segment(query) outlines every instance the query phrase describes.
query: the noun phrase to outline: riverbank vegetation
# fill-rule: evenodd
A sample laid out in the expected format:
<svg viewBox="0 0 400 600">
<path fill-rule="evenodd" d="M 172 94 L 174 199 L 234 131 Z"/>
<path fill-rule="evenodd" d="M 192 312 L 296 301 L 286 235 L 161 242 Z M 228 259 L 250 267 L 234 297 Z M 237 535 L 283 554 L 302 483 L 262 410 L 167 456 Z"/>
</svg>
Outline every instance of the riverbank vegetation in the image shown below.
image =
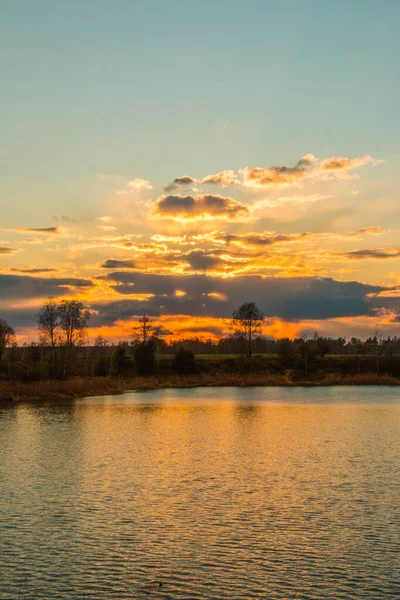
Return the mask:
<svg viewBox="0 0 400 600">
<path fill-rule="evenodd" d="M 292 387 L 297 386 L 368 385 L 400 385 L 400 378 L 396 378 L 389 375 L 379 375 L 372 373 L 361 375 L 347 375 L 343 376 L 333 373 L 320 379 L 308 380 L 297 380 L 292 378 L 290 374 L 280 375 L 262 374 L 253 374 L 241 375 L 227 374 L 175 375 L 127 378 L 121 377 L 94 377 L 87 378 L 77 377 L 64 381 L 51 380 L 27 383 L 0 381 L 0 403 L 10 403 L 38 401 L 52 401 L 97 396 L 120 394 L 129 391 L 147 391 L 161 389 L 177 388 L 214 387 L 230 387 L 281 386 Z"/>
<path fill-rule="evenodd" d="M 94 345 L 88 345 L 86 331 L 90 315 L 81 303 L 74 301 L 57 302 L 50 299 L 43 306 L 38 316 L 39 341 L 18 347 L 15 342 L 14 330 L 0 318 L 0 400 L 67 398 L 122 392 L 129 389 L 153 389 L 173 387 L 279 385 L 398 385 L 400 381 L 400 338 L 381 338 L 378 333 L 366 340 L 322 337 L 316 333 L 309 338 L 275 339 L 263 337 L 261 325 L 264 316 L 253 303 L 246 304 L 233 314 L 231 336 L 215 341 L 194 339 L 165 341 L 160 328 L 144 315 L 133 330 L 131 343 L 108 344 L 104 338 L 97 338 Z"/>
</svg>

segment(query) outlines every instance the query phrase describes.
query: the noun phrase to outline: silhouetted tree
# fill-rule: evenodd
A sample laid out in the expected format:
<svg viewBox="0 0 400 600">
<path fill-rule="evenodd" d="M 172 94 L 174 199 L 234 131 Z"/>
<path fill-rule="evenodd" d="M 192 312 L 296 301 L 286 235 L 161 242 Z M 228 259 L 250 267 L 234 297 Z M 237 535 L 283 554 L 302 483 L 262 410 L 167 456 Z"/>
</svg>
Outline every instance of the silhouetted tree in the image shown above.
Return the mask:
<svg viewBox="0 0 400 600">
<path fill-rule="evenodd" d="M 232 328 L 235 335 L 243 338 L 246 345 L 248 358 L 252 356 L 252 350 L 253 340 L 257 337 L 261 335 L 262 325 L 264 320 L 264 316 L 263 314 L 254 302 L 242 304 L 239 308 L 233 312 L 232 321 Z"/>
<path fill-rule="evenodd" d="M 0 358 L 1 360 L 5 348 L 15 343 L 15 334 L 14 330 L 4 319 L 0 319 Z"/>
<path fill-rule="evenodd" d="M 139 326 L 132 328 L 132 333 L 133 343 L 136 345 L 142 343 L 146 343 L 160 335 L 161 330 L 161 326 L 155 326 L 148 316 L 145 313 L 139 321 Z"/>
<path fill-rule="evenodd" d="M 330 348 L 329 340 L 326 338 L 322 337 L 316 332 L 314 332 L 312 343 L 312 349 L 313 353 L 317 356 L 323 357 L 329 352 Z"/>
<path fill-rule="evenodd" d="M 64 380 L 67 376 L 69 357 L 69 352 L 72 347 L 83 345 L 86 339 L 86 329 L 90 314 L 81 302 L 74 300 L 63 300 L 58 307 L 61 337 L 61 342 L 65 348 L 63 375 Z M 85 370 L 86 368 L 86 360 L 85 362 Z"/>
<path fill-rule="evenodd" d="M 38 326 L 40 334 L 40 344 L 43 346 L 49 346 L 51 349 L 51 376 L 55 378 L 57 369 L 56 351 L 56 347 L 60 341 L 60 322 L 59 303 L 52 298 L 49 298 L 42 306 L 38 315 Z"/>
<path fill-rule="evenodd" d="M 59 328 L 60 324 L 60 315 L 58 303 L 53 298 L 49 298 L 42 306 L 38 315 L 38 326 L 40 333 L 40 341 L 42 345 L 54 347 L 58 344 L 60 336 Z"/>
<path fill-rule="evenodd" d="M 71 347 L 82 344 L 85 340 L 85 333 L 89 318 L 90 318 L 90 313 L 84 309 L 84 306 L 81 302 L 73 300 L 63 300 L 58 307 L 60 328 L 62 335 L 62 343 L 68 347 Z"/>
</svg>

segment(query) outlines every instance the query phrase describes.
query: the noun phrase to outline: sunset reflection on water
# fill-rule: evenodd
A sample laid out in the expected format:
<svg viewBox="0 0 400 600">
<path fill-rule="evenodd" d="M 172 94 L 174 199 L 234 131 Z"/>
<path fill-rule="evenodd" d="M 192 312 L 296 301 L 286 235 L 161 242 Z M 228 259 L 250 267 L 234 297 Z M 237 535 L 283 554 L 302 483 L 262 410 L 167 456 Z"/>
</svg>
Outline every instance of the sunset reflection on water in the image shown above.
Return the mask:
<svg viewBox="0 0 400 600">
<path fill-rule="evenodd" d="M 293 390 L 231 388 L 208 390 L 173 390 L 94 399 L 56 405 L 11 407 L 0 410 L 1 461 L 0 516 L 0 598 L 116 598 L 149 597 L 146 585 L 153 598 L 394 598 L 399 588 L 397 547 L 399 531 L 398 505 L 398 442 L 400 431 L 400 407 L 397 389 L 362 388 Z"/>
</svg>

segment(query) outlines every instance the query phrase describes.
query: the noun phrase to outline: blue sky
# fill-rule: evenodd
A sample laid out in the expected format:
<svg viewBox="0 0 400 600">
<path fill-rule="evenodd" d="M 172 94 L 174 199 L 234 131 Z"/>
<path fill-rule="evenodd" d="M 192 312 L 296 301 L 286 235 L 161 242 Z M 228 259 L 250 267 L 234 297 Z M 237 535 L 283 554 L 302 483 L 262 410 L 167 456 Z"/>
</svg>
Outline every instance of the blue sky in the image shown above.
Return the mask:
<svg viewBox="0 0 400 600">
<path fill-rule="evenodd" d="M 187 173 L 197 178 L 224 170 L 239 171 L 247 166 L 293 165 L 309 152 L 322 159 L 334 156 L 357 157 L 368 155 L 385 162 L 384 167 L 366 169 L 358 186 L 358 205 L 351 199 L 352 218 L 336 219 L 333 228 L 356 228 L 375 225 L 390 227 L 396 217 L 397 173 L 400 165 L 398 104 L 400 81 L 398 74 L 400 3 L 394 0 L 308 1 L 271 2 L 267 0 L 236 1 L 118 0 L 2 0 L 0 26 L 0 69 L 2 84 L 0 103 L 0 207 L 3 229 L 54 227 L 56 216 L 67 215 L 85 223 L 109 213 L 115 191 L 125 181 L 143 177 L 154 185 L 148 200 L 155 201 L 158 193 L 177 176 Z M 326 227 L 326 210 L 303 215 L 301 225 L 309 222 L 314 231 Z M 298 224 L 278 219 L 277 230 L 295 231 Z M 143 197 L 133 198 L 129 210 L 142 210 Z M 231 197 L 244 200 L 243 191 L 232 190 Z M 387 211 L 375 208 L 383 198 Z M 346 212 L 344 193 L 340 210 Z M 117 226 L 126 234 L 123 223 Z"/>
</svg>

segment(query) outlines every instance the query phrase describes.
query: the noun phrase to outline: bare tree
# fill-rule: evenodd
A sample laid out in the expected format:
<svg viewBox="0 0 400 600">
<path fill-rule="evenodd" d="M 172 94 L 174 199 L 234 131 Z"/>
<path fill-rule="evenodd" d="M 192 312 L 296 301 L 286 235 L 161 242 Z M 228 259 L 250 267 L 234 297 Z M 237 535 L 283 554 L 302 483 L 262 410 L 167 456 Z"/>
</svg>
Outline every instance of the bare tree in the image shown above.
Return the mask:
<svg viewBox="0 0 400 600">
<path fill-rule="evenodd" d="M 151 340 L 156 338 L 160 335 L 161 331 L 161 327 L 153 325 L 153 323 L 145 313 L 139 321 L 139 326 L 132 328 L 132 333 L 133 343 L 136 345 L 140 343 L 145 343 Z"/>
<path fill-rule="evenodd" d="M 49 298 L 43 305 L 38 314 L 38 326 L 40 333 L 40 338 L 42 345 L 47 346 L 55 347 L 59 340 L 60 333 L 59 329 L 60 323 L 59 305 L 53 298 Z"/>
<path fill-rule="evenodd" d="M 14 330 L 4 319 L 0 319 L 0 360 L 6 347 L 12 345 L 15 341 L 15 334 Z"/>
<path fill-rule="evenodd" d="M 103 348 L 108 346 L 108 341 L 102 336 L 100 335 L 96 337 L 95 342 L 95 347 L 98 347 Z"/>
<path fill-rule="evenodd" d="M 264 318 L 263 314 L 254 302 L 242 304 L 239 308 L 233 312 L 232 321 L 232 329 L 235 335 L 242 337 L 246 344 L 248 357 L 252 357 L 252 347 L 254 339 L 261 335 Z"/>
<path fill-rule="evenodd" d="M 62 335 L 62 342 L 65 346 L 70 347 L 83 344 L 85 340 L 85 332 L 90 315 L 88 311 L 84 309 L 84 306 L 81 302 L 73 300 L 63 300 L 59 305 L 58 310 L 59 316 L 60 328 Z"/>
</svg>

